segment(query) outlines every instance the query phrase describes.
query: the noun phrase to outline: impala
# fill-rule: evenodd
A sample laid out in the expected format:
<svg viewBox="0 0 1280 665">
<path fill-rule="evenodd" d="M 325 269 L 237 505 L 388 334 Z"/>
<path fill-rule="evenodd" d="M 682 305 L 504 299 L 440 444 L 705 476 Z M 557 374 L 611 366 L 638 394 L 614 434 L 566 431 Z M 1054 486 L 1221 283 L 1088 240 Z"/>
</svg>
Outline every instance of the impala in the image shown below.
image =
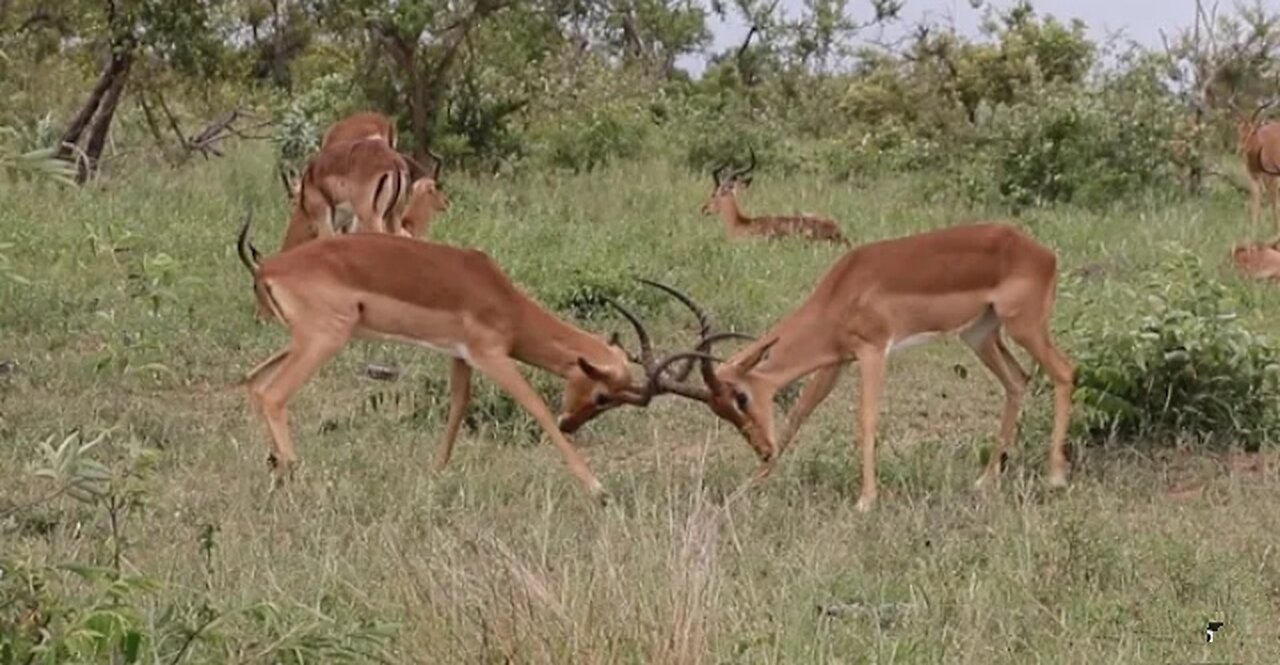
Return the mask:
<svg viewBox="0 0 1280 665">
<path fill-rule="evenodd" d="M 435 215 L 447 212 L 450 206 L 450 199 L 439 183 L 442 166 L 442 161 L 440 157 L 428 151 L 434 160 L 433 170 L 429 175 L 418 178 L 412 185 L 401 223 L 406 235 L 419 238 L 426 238 Z"/>
<path fill-rule="evenodd" d="M 394 123 L 386 116 L 380 113 L 367 111 L 355 113 L 336 122 L 327 129 L 321 141 L 321 148 L 334 143 L 346 141 L 365 139 L 380 139 L 388 143 L 389 147 L 396 148 L 397 144 L 397 131 Z"/>
<path fill-rule="evenodd" d="M 360 139 L 329 144 L 308 162 L 300 178 L 291 216 L 282 245 L 282 252 L 313 238 L 354 230 L 364 232 L 387 232 L 406 235 L 401 223 L 409 199 L 410 173 L 408 161 L 381 139 Z"/>
<path fill-rule="evenodd" d="M 249 221 L 247 216 L 236 243 L 239 256 L 252 276 L 256 303 L 291 332 L 288 345 L 250 370 L 245 377 L 252 403 L 268 425 L 271 446 L 268 461 L 280 483 L 298 462 L 287 423 L 287 404 L 296 391 L 325 363 L 355 338 L 403 342 L 442 352 L 451 357 L 449 410 L 435 465 L 440 470 L 448 463 L 468 401 L 473 369 L 490 378 L 536 420 L 559 451 L 573 476 L 594 496 L 604 500 L 604 489 L 563 433 L 620 404 L 647 404 L 659 380 L 637 385 L 632 382 L 627 351 L 556 317 L 521 292 L 488 256 L 479 251 L 379 234 L 356 234 L 323 238 L 264 260 L 248 241 Z M 554 373 L 566 380 L 559 420 L 518 371 L 516 361 Z M 627 311 L 642 341 L 642 356 L 652 359 L 648 338 L 638 321 Z"/>
<path fill-rule="evenodd" d="M 701 210 L 705 216 L 719 215 L 726 224 L 730 237 L 753 236 L 772 238 L 788 236 L 802 236 L 810 239 L 848 244 L 835 222 L 828 218 L 804 215 L 796 216 L 772 216 L 748 217 L 742 211 L 737 199 L 738 195 L 751 185 L 750 174 L 756 166 L 756 158 L 753 148 L 750 153 L 750 165 L 744 169 L 731 172 L 726 178 L 723 174 L 730 164 L 723 164 L 712 171 L 714 185 L 711 195 Z"/>
<path fill-rule="evenodd" d="M 1068 482 L 1064 445 L 1070 414 L 1074 370 L 1071 361 L 1054 345 L 1048 325 L 1056 290 L 1056 254 L 1015 227 L 1004 223 L 961 226 L 864 245 L 847 252 L 826 274 L 806 300 L 764 334 L 722 363 L 708 353 L 725 335 L 704 335 L 697 351 L 671 355 L 650 373 L 659 378 L 670 364 L 682 358 L 698 361 L 704 386 L 661 387 L 662 392 L 673 392 L 706 403 L 716 415 L 736 426 L 762 462 L 755 477 L 765 478 L 809 414 L 832 392 L 843 366 L 855 360 L 860 366 L 859 417 L 862 483 L 857 508 L 866 511 L 877 497 L 874 451 L 878 415 L 889 353 L 944 333 L 957 333 L 1003 386 L 1005 397 L 997 445 L 976 485 L 980 487 L 997 480 L 1007 447 L 1015 440 L 1018 415 L 1029 377 L 1002 340 L 1003 330 L 1041 365 L 1055 384 L 1055 413 L 1048 458 L 1048 484 L 1057 487 Z M 781 388 L 812 374 L 789 413 L 782 438 L 774 437 L 773 398 Z"/>
<path fill-rule="evenodd" d="M 1263 190 L 1268 192 L 1277 231 L 1276 240 L 1280 240 L 1280 123 L 1272 121 L 1260 121 L 1260 116 L 1266 109 L 1275 104 L 1275 99 L 1260 105 L 1248 119 L 1240 119 L 1237 124 L 1239 140 L 1239 151 L 1244 162 L 1249 176 L 1251 228 L 1255 232 L 1260 221 Z"/>
<path fill-rule="evenodd" d="M 332 124 L 326 131 L 321 140 L 320 149 L 334 143 L 352 141 L 364 139 L 383 140 L 392 148 L 397 148 L 397 131 L 394 123 L 386 116 L 376 112 L 366 111 L 352 114 Z M 291 200 L 297 197 L 297 189 L 283 163 L 279 163 L 278 172 L 282 183 Z"/>
<path fill-rule="evenodd" d="M 1244 275 L 1256 279 L 1272 281 L 1280 281 L 1280 252 L 1272 245 L 1248 244 L 1250 245 L 1235 245 L 1230 252 L 1230 258 L 1235 268 Z"/>
</svg>

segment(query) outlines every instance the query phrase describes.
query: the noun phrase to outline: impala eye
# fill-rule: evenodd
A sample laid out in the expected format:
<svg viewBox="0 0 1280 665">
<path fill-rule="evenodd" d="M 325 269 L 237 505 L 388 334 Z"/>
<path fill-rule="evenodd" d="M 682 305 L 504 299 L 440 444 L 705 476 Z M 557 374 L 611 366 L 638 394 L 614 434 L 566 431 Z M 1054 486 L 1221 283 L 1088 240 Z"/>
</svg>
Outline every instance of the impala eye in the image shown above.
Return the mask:
<svg viewBox="0 0 1280 665">
<path fill-rule="evenodd" d="M 746 412 L 749 401 L 749 399 L 746 393 L 739 391 L 735 391 L 734 397 L 736 405 L 740 411 Z"/>
<path fill-rule="evenodd" d="M 594 400 L 594 404 L 599 407 L 610 405 L 611 399 L 607 394 L 598 394 Z"/>
</svg>

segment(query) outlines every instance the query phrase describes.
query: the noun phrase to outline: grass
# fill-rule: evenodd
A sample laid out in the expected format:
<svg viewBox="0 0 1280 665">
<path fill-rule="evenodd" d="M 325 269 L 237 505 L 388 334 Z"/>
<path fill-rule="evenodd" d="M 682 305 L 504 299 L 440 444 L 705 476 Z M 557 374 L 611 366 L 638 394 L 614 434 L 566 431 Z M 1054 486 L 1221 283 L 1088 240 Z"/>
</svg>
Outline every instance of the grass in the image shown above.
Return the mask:
<svg viewBox="0 0 1280 665">
<path fill-rule="evenodd" d="M 978 495 L 970 489 L 995 433 L 1001 401 L 997 385 L 959 344 L 929 346 L 893 358 L 879 450 L 881 502 L 871 515 L 857 515 L 852 385 L 848 377 L 811 420 L 767 486 L 723 505 L 755 462 L 744 442 L 707 412 L 675 400 L 605 416 L 577 437 L 581 448 L 616 500 L 603 510 L 586 500 L 549 447 L 481 381 L 483 408 L 445 473 L 427 469 L 443 421 L 443 361 L 416 348 L 357 343 L 322 371 L 295 400 L 292 421 L 304 467 L 288 490 L 268 495 L 263 428 L 250 417 L 237 379 L 285 340 L 280 328 L 252 323 L 249 283 L 231 245 L 242 214 L 254 210 L 258 245 L 277 247 L 287 212 L 265 154 L 248 150 L 179 172 L 146 169 L 82 191 L 10 185 L 0 192 L 0 361 L 17 361 L 0 375 L 0 506 L 33 504 L 0 519 L 0 559 L 25 567 L 73 562 L 110 565 L 154 583 L 133 605 L 152 638 L 145 658 L 158 662 L 335 662 L 344 653 L 357 662 L 731 663 L 1081 663 L 1274 662 L 1280 653 L 1280 563 L 1274 545 L 1280 522 L 1275 455 L 1075 446 L 1073 486 L 1060 494 L 1041 487 L 1051 398 L 1043 381 L 1028 401 L 1020 441 L 998 490 Z M 628 281 L 632 274 L 667 280 L 700 299 L 725 327 L 758 332 L 805 294 L 839 250 L 800 243 L 726 243 L 719 222 L 696 213 L 709 188 L 706 178 L 644 163 L 586 176 L 546 175 L 511 181 L 449 180 L 455 208 L 434 227 L 439 240 L 484 248 L 532 295 L 600 332 L 627 328 L 580 297 L 583 285 L 619 294 L 649 318 L 667 348 L 688 342 L 688 315 Z M 1182 245 L 1217 265 L 1247 228 L 1244 201 L 1222 192 L 1196 201 L 1136 200 L 1104 212 L 1067 208 L 1028 212 L 1019 222 L 1059 253 L 1062 285 L 1053 327 L 1069 353 L 1079 322 L 1132 306 L 1114 295 Z M 765 173 L 744 202 L 754 212 L 814 211 L 832 215 L 857 243 L 985 216 L 910 180 L 887 180 L 859 189 L 829 182 L 772 177 Z M 113 428 L 91 455 L 114 469 L 135 469 L 124 484 L 131 498 L 113 531 L 105 508 L 62 497 L 41 502 L 49 482 L 29 472 L 39 464 L 37 441 Z M 1262 330 L 1277 323 L 1277 295 L 1229 276 L 1222 274 L 1256 309 L 1242 314 Z M 46 574 L 68 604 L 92 594 L 92 585 L 64 572 Z M 404 373 L 394 385 L 362 379 L 360 367 L 373 361 L 399 365 Z M 1202 629 L 1209 618 L 1227 622 L 1214 645 L 1204 645 Z M 203 617 L 226 617 L 188 639 Z M 554 380 L 537 382 L 554 399 Z"/>
</svg>

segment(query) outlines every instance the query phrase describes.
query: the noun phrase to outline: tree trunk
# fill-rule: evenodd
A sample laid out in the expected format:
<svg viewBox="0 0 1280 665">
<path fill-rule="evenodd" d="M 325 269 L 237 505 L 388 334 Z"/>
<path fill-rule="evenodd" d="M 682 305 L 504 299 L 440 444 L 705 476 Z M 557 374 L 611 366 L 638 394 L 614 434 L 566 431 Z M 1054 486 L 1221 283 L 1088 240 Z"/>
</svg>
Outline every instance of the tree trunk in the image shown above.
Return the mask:
<svg viewBox="0 0 1280 665">
<path fill-rule="evenodd" d="M 78 166 L 77 182 L 83 183 L 95 170 L 111 122 L 132 65 L 132 53 L 124 50 L 116 50 L 82 108 L 73 119 L 60 139 L 58 157 L 67 160 L 75 160 Z M 87 132 L 88 140 L 84 140 Z"/>
<path fill-rule="evenodd" d="M 97 171 L 98 163 L 118 105 L 127 83 L 132 58 L 126 57 L 123 68 L 102 97 L 100 106 L 89 127 L 84 151 L 88 162 L 78 170 L 78 182 L 82 183 Z"/>
</svg>

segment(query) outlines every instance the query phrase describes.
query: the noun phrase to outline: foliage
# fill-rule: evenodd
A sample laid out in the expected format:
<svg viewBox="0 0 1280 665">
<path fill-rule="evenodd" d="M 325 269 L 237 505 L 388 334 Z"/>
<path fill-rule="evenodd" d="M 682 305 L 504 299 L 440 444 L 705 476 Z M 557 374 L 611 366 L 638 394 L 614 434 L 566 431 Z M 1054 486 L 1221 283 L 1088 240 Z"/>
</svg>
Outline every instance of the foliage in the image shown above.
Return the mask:
<svg viewBox="0 0 1280 665">
<path fill-rule="evenodd" d="M 339 623 L 326 614 L 326 604 L 338 609 L 338 599 L 324 599 L 318 608 L 286 607 L 266 600 L 226 611 L 212 594 L 166 607 L 157 617 L 151 614 L 157 595 L 174 592 L 147 573 L 124 573 L 122 564 L 128 544 L 124 531 L 129 514 L 143 507 L 148 490 L 143 482 L 154 462 L 154 453 L 132 444 L 129 459 L 114 471 L 93 457 L 112 432 L 106 429 L 86 444 L 76 431 L 54 446 L 54 436 L 36 446 L 42 460 L 32 471 L 32 477 L 50 481 L 55 487 L 40 502 L 17 509 L 24 512 L 67 496 L 80 505 L 103 508 L 111 554 L 108 564 L 30 562 L 3 557 L 0 562 L 0 665 L 107 662 L 127 664 L 147 662 L 180 663 L 194 656 L 224 660 L 294 663 L 311 662 L 390 662 L 385 646 L 391 627 L 373 620 Z M 212 574 L 215 529 L 208 525 L 200 530 L 199 547 L 207 563 L 206 574 Z"/>
<path fill-rule="evenodd" d="M 1280 348 L 1243 324 L 1227 286 L 1211 277 L 1193 254 L 1182 250 L 1146 282 L 1143 297 L 1130 293 L 1135 304 L 1146 302 L 1135 313 L 1087 326 L 1077 343 L 1077 399 L 1082 407 L 1078 422 L 1092 440 L 1135 440 L 1168 443 L 1189 439 L 1225 445 L 1240 445 L 1251 451 L 1280 432 Z"/>
<path fill-rule="evenodd" d="M 1060 202 L 1076 202 L 1088 205 L 1106 204 L 1170 181 L 1177 171 L 1176 146 L 1171 139 L 1177 119 L 1167 97 L 1150 88 L 1115 85 L 1096 91 L 1057 87 L 1045 89 L 1034 102 L 998 107 L 980 115 L 973 146 L 973 162 L 962 167 L 962 178 L 969 192 L 979 198 L 994 198 L 1015 206 L 1043 205 Z"/>
</svg>

